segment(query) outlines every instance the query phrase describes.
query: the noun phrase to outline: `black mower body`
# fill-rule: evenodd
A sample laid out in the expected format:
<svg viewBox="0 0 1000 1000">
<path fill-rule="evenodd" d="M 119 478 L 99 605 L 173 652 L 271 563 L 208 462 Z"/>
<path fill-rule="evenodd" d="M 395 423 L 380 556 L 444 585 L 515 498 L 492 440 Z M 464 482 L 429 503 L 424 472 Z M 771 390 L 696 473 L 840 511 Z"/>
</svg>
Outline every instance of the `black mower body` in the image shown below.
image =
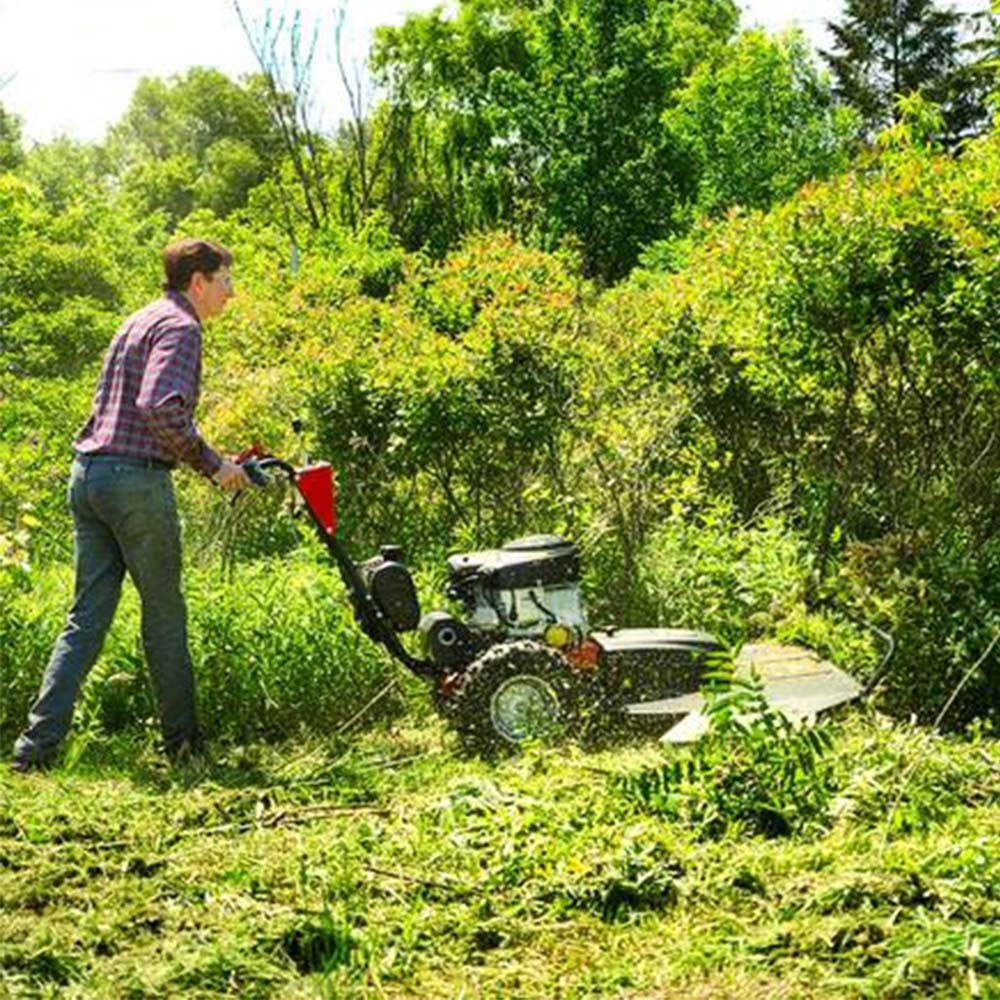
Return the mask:
<svg viewBox="0 0 1000 1000">
<path fill-rule="evenodd" d="M 629 719 L 628 705 L 673 698 L 698 690 L 708 655 L 720 648 L 713 636 L 699 631 L 653 628 L 590 630 L 580 588 L 580 555 L 575 543 L 554 535 L 532 535 L 509 542 L 499 548 L 451 555 L 447 596 L 462 609 L 456 613 L 438 609 L 421 615 L 416 589 L 399 547 L 383 546 L 377 556 L 355 563 L 336 536 L 336 489 L 331 468 L 324 463 L 299 469 L 252 449 L 241 459 L 255 483 L 265 482 L 267 470 L 279 470 L 296 486 L 345 583 L 360 628 L 403 665 L 432 684 L 435 703 L 469 743 L 484 751 L 519 744 L 563 725 L 570 727 L 595 715 Z M 415 655 L 399 636 L 417 632 L 423 655 Z"/>
<path fill-rule="evenodd" d="M 708 656 L 720 650 L 719 642 L 709 633 L 691 630 L 652 628 L 633 628 L 592 632 L 591 638 L 600 649 L 598 669 L 602 685 L 608 692 L 617 695 L 612 702 L 618 706 L 687 694 L 699 688 Z"/>
<path fill-rule="evenodd" d="M 399 632 L 418 631 L 423 654 L 418 671 L 435 682 L 437 703 L 460 722 L 471 688 L 485 688 L 488 693 L 500 684 L 536 683 L 543 692 L 556 691 L 562 704 L 587 705 L 591 715 L 611 716 L 611 723 L 627 719 L 629 705 L 671 698 L 698 691 L 708 655 L 721 649 L 716 639 L 706 632 L 680 629 L 644 628 L 590 630 L 579 593 L 580 561 L 576 545 L 557 536 L 541 535 L 516 540 L 499 548 L 449 556 L 448 596 L 463 609 L 458 615 L 439 609 L 420 616 L 415 590 L 398 549 L 384 546 L 380 556 L 359 565 L 360 576 L 379 617 Z M 477 695 L 475 701 L 479 715 L 495 709 L 494 698 Z M 477 723 L 492 738 L 494 728 L 485 716 Z M 489 737 L 476 742 L 489 745 Z M 550 680 L 538 680 L 541 672 Z"/>
</svg>

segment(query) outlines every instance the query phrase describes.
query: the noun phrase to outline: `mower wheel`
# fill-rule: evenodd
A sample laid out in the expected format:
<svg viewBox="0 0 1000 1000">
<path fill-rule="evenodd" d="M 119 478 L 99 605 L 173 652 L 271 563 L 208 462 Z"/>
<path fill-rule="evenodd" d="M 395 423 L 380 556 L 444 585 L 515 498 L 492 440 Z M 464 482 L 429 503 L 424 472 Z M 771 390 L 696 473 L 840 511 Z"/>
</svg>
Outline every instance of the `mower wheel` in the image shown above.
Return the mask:
<svg viewBox="0 0 1000 1000">
<path fill-rule="evenodd" d="M 586 702 L 584 681 L 557 650 L 529 640 L 494 645 L 469 666 L 458 688 L 450 698 L 447 715 L 468 748 L 480 752 L 491 753 L 514 748 L 530 740 L 550 737 L 575 727 L 582 717 L 582 709 Z"/>
</svg>

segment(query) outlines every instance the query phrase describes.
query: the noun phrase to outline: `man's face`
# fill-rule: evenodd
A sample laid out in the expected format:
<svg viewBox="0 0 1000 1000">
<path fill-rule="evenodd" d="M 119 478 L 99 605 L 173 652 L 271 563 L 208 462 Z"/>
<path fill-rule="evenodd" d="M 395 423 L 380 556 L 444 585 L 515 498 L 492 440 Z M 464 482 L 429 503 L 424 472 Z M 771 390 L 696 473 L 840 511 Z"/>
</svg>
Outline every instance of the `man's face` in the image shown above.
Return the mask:
<svg viewBox="0 0 1000 1000">
<path fill-rule="evenodd" d="M 232 279 L 229 268 L 224 266 L 211 275 L 207 275 L 202 272 L 195 272 L 192 276 L 186 295 L 193 305 L 201 322 L 210 319 L 220 314 L 224 309 L 229 299 L 234 295 Z"/>
<path fill-rule="evenodd" d="M 232 278 L 229 267 L 222 267 L 204 281 L 202 302 L 198 308 L 200 316 L 206 319 L 219 315 L 224 309 L 228 301 L 234 294 Z"/>
</svg>

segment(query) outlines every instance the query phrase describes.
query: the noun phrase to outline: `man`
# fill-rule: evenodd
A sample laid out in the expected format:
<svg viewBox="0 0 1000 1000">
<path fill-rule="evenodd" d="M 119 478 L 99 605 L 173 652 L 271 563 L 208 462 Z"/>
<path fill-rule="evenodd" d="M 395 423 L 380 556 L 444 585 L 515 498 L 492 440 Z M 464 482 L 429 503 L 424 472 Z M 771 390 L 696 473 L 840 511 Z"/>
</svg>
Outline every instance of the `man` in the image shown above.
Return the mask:
<svg viewBox="0 0 1000 1000">
<path fill-rule="evenodd" d="M 113 340 L 104 363 L 90 418 L 76 439 L 68 496 L 74 522 L 75 595 L 66 625 L 55 646 L 25 730 L 15 743 L 13 770 L 26 771 L 49 764 L 69 729 L 79 688 L 99 654 L 116 609 L 125 572 L 131 576 L 141 599 L 143 647 L 160 717 L 166 752 L 174 760 L 197 744 L 193 670 L 188 650 L 185 606 L 181 588 L 181 539 L 170 471 L 184 462 L 229 491 L 236 491 L 250 484 L 242 467 L 219 456 L 201 437 L 193 419 L 200 391 L 202 323 L 221 313 L 233 294 L 231 274 L 232 254 L 223 246 L 204 240 L 181 240 L 163 250 L 164 296 L 128 318 Z"/>
</svg>

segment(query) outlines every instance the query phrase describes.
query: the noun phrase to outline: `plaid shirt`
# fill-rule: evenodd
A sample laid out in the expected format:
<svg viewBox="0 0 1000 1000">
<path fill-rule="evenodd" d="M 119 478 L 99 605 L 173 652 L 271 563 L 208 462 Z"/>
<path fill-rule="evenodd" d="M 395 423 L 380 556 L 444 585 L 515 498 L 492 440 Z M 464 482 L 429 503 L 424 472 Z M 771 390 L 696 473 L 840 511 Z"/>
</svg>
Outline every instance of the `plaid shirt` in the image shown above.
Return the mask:
<svg viewBox="0 0 1000 1000">
<path fill-rule="evenodd" d="M 192 417 L 200 394 L 201 364 L 201 325 L 193 308 L 184 296 L 170 291 L 126 320 L 109 347 L 95 396 L 92 414 L 74 442 L 74 450 L 81 455 L 107 454 L 156 460 L 172 466 L 181 460 L 208 476 L 215 474 L 223 460 L 201 437 Z"/>
</svg>

